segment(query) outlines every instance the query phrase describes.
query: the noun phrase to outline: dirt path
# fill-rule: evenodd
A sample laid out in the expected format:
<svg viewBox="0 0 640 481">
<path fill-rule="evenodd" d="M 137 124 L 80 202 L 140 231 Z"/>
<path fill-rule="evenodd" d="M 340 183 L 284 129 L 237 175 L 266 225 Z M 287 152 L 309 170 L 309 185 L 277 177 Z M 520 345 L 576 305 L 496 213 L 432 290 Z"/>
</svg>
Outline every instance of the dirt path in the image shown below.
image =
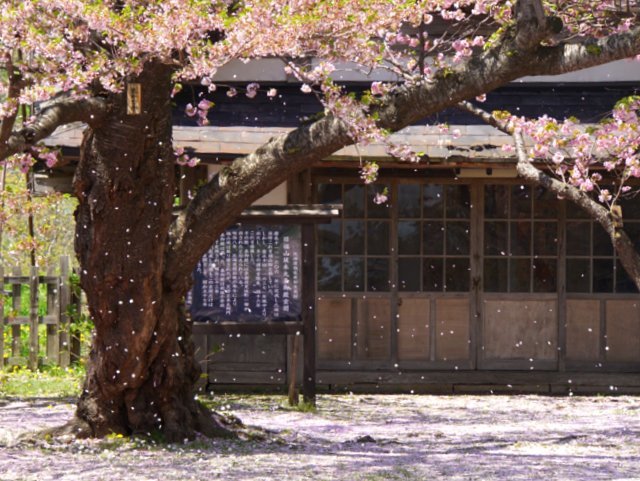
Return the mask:
<svg viewBox="0 0 640 481">
<path fill-rule="evenodd" d="M 281 397 L 226 398 L 220 407 L 242 418 L 245 423 L 277 431 L 285 442 L 262 442 L 198 441 L 182 446 L 142 446 L 119 439 L 77 442 L 60 446 L 49 445 L 25 449 L 10 445 L 21 432 L 61 423 L 71 415 L 73 407 L 68 403 L 45 401 L 0 401 L 0 479 L 5 480 L 211 480 L 425 480 L 436 479 L 459 480 L 614 480 L 640 480 L 640 398 L 629 397 L 451 396 L 346 396 L 320 396 L 318 413 L 305 413 L 283 409 Z"/>
</svg>

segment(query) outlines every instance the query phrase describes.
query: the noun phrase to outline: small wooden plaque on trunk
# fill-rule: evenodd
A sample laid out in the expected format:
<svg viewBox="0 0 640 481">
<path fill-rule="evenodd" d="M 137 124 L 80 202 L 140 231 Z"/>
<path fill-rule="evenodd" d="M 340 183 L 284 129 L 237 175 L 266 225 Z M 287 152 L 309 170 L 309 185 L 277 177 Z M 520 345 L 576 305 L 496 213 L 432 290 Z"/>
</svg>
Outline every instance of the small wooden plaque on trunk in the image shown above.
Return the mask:
<svg viewBox="0 0 640 481">
<path fill-rule="evenodd" d="M 137 83 L 128 83 L 127 86 L 127 115 L 141 115 L 141 84 Z"/>
</svg>

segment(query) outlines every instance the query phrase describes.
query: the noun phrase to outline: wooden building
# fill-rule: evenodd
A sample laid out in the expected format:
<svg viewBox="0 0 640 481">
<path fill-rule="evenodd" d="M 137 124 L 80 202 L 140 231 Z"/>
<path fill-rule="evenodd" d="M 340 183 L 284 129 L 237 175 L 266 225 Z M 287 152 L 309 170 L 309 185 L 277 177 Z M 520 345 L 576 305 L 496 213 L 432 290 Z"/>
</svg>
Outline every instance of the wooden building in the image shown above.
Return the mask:
<svg viewBox="0 0 640 481">
<path fill-rule="evenodd" d="M 261 204 L 312 203 L 342 204 L 342 217 L 316 227 L 316 299 L 318 384 L 330 389 L 411 390 L 416 392 L 523 391 L 546 392 L 640 392 L 640 295 L 619 264 L 605 232 L 581 211 L 536 186 L 524 184 L 516 176 L 513 156 L 500 148 L 512 140 L 460 111 L 448 111 L 396 134 L 398 139 L 426 153 L 426 162 L 408 164 L 388 159 L 383 146 L 373 145 L 364 149 L 346 148 L 271 192 Z M 227 99 L 223 88 L 217 94 L 210 127 L 197 127 L 181 114 L 181 106 L 200 93 L 184 91 L 177 103 L 174 138 L 177 145 L 192 147 L 207 165 L 186 174 L 192 181 L 211 174 L 236 156 L 250 151 L 273 135 L 294 126 L 320 109 L 311 96 L 299 93 L 299 86 L 264 64 L 261 68 L 241 75 L 279 89 L 279 98 Z M 486 106 L 531 115 L 575 116 L 588 123 L 602 117 L 620 97 L 636 92 L 640 70 L 623 63 L 565 77 L 527 79 L 489 94 Z M 217 336 L 208 336 L 203 357 L 211 386 L 285 386 L 292 340 L 283 336 Z M 625 228 L 640 250 L 640 200 L 623 204 Z M 366 187 L 358 177 L 361 160 L 376 159 L 381 165 L 379 182 Z M 441 134 L 432 124 L 445 121 L 462 133 L 458 139 Z M 68 130 L 52 141 L 72 146 L 79 133 Z M 373 191 L 389 190 L 389 203 L 374 204 Z M 367 86 L 361 79 L 344 79 L 355 92 Z M 220 81 L 236 80 L 224 69 L 218 74 Z"/>
</svg>

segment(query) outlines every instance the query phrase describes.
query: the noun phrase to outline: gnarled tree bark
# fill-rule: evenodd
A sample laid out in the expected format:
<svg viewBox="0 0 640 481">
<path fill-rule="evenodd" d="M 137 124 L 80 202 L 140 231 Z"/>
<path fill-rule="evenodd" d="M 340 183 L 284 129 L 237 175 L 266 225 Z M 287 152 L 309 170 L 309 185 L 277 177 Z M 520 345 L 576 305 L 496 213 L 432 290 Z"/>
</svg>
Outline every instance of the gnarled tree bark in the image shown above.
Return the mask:
<svg viewBox="0 0 640 481">
<path fill-rule="evenodd" d="M 124 94 L 109 95 L 110 110 L 98 129 L 87 129 L 81 148 L 81 157 L 74 181 L 74 188 L 79 201 L 76 222 L 76 249 L 81 267 L 81 283 L 86 294 L 95 329 L 87 374 L 74 422 L 70 427 L 81 434 L 100 437 L 110 433 L 143 434 L 162 432 L 167 440 L 177 441 L 201 432 L 212 434 L 226 432 L 194 399 L 193 387 L 200 373 L 194 361 L 189 325 L 181 311 L 185 290 L 165 283 L 163 275 L 175 185 L 175 176 L 171 138 L 172 124 L 170 98 L 172 69 L 160 64 L 149 64 L 135 81 L 142 84 L 142 114 L 127 115 Z"/>
</svg>

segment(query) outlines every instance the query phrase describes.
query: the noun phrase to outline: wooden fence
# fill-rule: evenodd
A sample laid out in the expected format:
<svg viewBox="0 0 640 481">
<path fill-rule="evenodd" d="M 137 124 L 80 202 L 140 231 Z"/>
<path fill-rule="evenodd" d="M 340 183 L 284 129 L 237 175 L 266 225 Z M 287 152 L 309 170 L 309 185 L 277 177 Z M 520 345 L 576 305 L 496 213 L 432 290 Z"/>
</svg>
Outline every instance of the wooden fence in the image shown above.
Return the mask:
<svg viewBox="0 0 640 481">
<path fill-rule="evenodd" d="M 70 312 L 75 304 L 75 312 L 80 312 L 79 300 L 72 291 L 70 283 L 71 270 L 68 256 L 60 259 L 59 274 L 55 275 L 55 268 L 48 269 L 46 274 L 40 274 L 38 267 L 31 267 L 28 273 L 23 273 L 20 268 L 14 268 L 8 276 L 0 265 L 0 279 L 2 279 L 2 295 L 0 295 L 0 313 L 2 313 L 2 342 L 0 342 L 0 368 L 6 365 L 26 365 L 34 371 L 41 363 L 56 364 L 66 368 L 80 357 L 80 341 L 72 336 L 70 330 Z M 46 325 L 45 353 L 40 352 L 39 325 Z M 22 326 L 28 326 L 28 356 L 24 356 Z M 5 355 L 5 346 L 4 337 L 6 329 L 9 329 L 10 351 Z M 28 315 L 24 315 L 25 307 L 23 300 L 28 295 Z"/>
</svg>

